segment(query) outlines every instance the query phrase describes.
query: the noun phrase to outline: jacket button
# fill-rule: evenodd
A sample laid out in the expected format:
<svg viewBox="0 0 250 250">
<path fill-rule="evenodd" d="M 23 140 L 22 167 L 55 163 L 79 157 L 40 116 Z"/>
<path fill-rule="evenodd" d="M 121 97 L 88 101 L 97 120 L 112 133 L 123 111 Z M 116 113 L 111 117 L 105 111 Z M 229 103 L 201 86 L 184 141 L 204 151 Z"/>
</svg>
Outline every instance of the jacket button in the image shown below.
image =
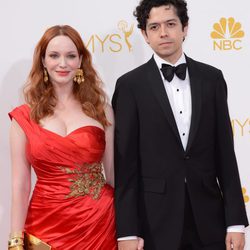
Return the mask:
<svg viewBox="0 0 250 250">
<path fill-rule="evenodd" d="M 188 156 L 187 154 L 184 158 L 185 160 L 189 160 L 190 158 L 189 154 Z"/>
</svg>

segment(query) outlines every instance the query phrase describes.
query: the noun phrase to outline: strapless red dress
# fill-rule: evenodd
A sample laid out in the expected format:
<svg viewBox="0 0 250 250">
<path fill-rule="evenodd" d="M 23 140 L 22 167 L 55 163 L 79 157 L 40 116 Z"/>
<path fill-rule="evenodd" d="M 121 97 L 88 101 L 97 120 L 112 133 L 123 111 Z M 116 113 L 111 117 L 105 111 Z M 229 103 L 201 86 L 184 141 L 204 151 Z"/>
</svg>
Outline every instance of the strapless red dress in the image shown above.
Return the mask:
<svg viewBox="0 0 250 250">
<path fill-rule="evenodd" d="M 102 165 L 101 163 L 105 147 L 105 135 L 103 130 L 94 126 L 90 126 L 80 127 L 64 137 L 43 128 L 34 121 L 30 119 L 30 108 L 26 105 L 22 105 L 9 113 L 10 117 L 15 119 L 26 134 L 27 140 L 26 151 L 28 159 L 35 171 L 37 179 L 28 210 L 25 226 L 25 231 L 37 237 L 52 246 L 53 250 L 117 250 L 117 242 L 115 234 L 115 222 L 113 189 L 110 185 L 106 184 L 102 172 Z"/>
</svg>

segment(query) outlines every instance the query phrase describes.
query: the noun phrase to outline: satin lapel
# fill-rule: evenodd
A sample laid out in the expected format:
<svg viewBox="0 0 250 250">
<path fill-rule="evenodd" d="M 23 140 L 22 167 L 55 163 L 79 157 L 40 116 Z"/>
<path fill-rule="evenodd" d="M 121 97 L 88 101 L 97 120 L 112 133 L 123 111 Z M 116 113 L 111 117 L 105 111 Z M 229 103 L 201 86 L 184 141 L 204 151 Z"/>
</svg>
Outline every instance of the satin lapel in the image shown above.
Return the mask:
<svg viewBox="0 0 250 250">
<path fill-rule="evenodd" d="M 188 152 L 191 146 L 194 139 L 199 126 L 200 117 L 201 113 L 201 81 L 202 83 L 201 75 L 199 74 L 194 61 L 190 58 L 186 57 L 186 58 L 188 69 L 190 80 L 191 91 L 192 103 L 192 112 L 190 129 L 187 147 L 185 152 Z"/>
<path fill-rule="evenodd" d="M 153 58 L 153 56 L 147 64 L 148 68 L 147 73 L 147 78 L 146 80 L 151 87 L 153 93 L 158 101 L 173 132 L 177 138 L 178 142 L 182 145 L 178 130 L 172 110 L 163 82 L 158 68 Z"/>
</svg>

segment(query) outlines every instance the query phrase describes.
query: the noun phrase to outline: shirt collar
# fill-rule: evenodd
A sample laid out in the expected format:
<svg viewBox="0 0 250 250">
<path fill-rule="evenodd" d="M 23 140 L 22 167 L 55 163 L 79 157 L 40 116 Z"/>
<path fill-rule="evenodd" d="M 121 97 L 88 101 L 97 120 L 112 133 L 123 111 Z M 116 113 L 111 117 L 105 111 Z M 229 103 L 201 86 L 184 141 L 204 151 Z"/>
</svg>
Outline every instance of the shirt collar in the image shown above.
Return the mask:
<svg viewBox="0 0 250 250">
<path fill-rule="evenodd" d="M 166 61 L 160 57 L 159 57 L 155 52 L 153 56 L 156 63 L 159 69 L 163 68 L 162 67 L 162 64 L 168 64 L 172 66 L 176 66 L 183 63 L 186 63 L 186 59 L 184 54 L 183 52 L 181 56 L 175 64 L 170 63 Z"/>
</svg>

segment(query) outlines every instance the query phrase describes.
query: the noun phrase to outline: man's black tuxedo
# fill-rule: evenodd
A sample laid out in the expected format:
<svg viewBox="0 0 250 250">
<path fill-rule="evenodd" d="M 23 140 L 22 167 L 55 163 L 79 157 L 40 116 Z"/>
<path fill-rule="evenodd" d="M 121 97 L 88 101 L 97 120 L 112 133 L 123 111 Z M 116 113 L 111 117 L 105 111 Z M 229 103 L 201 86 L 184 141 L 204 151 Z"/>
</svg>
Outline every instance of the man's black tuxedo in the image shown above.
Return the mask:
<svg viewBox="0 0 250 250">
<path fill-rule="evenodd" d="M 186 57 L 190 81 L 192 101 L 192 116 L 188 143 L 185 151 L 183 148 L 174 117 L 159 70 L 153 58 L 143 65 L 129 72 L 118 79 L 112 102 L 115 113 L 115 196 L 117 231 L 117 237 L 134 236 L 140 236 L 145 239 L 145 250 L 177 250 L 180 243 L 183 224 L 185 195 L 185 178 L 197 227 L 201 241 L 206 244 L 224 240 L 227 225 L 248 225 L 234 150 L 232 130 L 227 105 L 227 93 L 226 84 L 221 71 L 211 66 L 198 62 Z"/>
</svg>

